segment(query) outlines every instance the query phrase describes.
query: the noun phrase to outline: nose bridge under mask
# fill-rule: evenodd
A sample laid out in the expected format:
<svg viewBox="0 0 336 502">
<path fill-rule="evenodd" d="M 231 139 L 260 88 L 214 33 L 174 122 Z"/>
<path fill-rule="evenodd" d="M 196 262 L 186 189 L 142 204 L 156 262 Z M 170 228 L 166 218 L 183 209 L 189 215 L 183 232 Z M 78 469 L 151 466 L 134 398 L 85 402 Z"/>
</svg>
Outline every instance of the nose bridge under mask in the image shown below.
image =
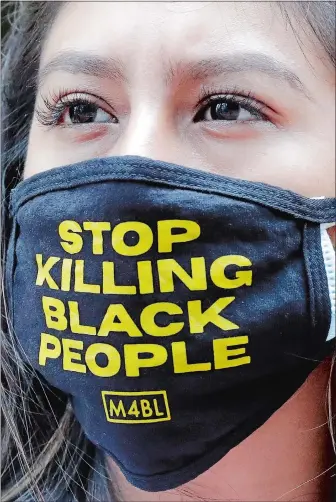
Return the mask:
<svg viewBox="0 0 336 502">
<path fill-rule="evenodd" d="M 322 358 L 331 353 L 335 338 L 331 331 L 330 248 L 320 224 L 334 220 L 335 200 L 313 200 L 267 185 L 222 177 L 179 166 L 137 157 L 112 157 L 54 169 L 26 180 L 13 193 L 11 204 L 13 224 L 6 276 L 12 305 L 11 314 L 18 343 L 24 358 L 50 383 L 71 396 L 75 414 L 88 438 L 115 460 L 130 483 L 148 491 L 168 490 L 189 481 L 209 468 L 259 427 L 292 396 Z"/>
</svg>

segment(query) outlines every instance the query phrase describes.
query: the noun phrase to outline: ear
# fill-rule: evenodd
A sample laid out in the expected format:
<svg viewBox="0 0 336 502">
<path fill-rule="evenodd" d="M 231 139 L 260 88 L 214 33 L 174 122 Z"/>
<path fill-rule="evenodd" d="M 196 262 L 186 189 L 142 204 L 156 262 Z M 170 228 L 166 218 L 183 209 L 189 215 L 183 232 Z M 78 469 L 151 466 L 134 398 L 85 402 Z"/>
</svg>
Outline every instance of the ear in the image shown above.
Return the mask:
<svg viewBox="0 0 336 502">
<path fill-rule="evenodd" d="M 327 231 L 329 235 L 333 245 L 336 250 L 336 225 L 335 225 L 331 227 L 327 230 Z"/>
</svg>

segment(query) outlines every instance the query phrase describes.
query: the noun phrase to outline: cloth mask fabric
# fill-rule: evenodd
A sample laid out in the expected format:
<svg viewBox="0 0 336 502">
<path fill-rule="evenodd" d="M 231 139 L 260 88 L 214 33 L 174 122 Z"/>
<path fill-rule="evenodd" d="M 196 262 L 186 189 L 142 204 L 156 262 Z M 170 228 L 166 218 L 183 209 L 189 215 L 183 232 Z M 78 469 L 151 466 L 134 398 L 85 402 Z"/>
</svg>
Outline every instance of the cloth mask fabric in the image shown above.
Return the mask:
<svg viewBox="0 0 336 502">
<path fill-rule="evenodd" d="M 114 459 L 130 483 L 147 491 L 168 490 L 190 481 L 213 465 L 258 428 L 295 393 L 312 371 L 335 347 L 334 321 L 335 269 L 333 250 L 325 228 L 335 220 L 335 198 L 312 199 L 266 184 L 231 178 L 136 156 L 125 156 L 91 160 L 46 171 L 21 182 L 12 192 L 10 206 L 12 231 L 9 244 L 6 277 L 10 313 L 17 342 L 23 356 L 50 384 L 70 395 L 75 414 L 88 438 Z"/>
</svg>

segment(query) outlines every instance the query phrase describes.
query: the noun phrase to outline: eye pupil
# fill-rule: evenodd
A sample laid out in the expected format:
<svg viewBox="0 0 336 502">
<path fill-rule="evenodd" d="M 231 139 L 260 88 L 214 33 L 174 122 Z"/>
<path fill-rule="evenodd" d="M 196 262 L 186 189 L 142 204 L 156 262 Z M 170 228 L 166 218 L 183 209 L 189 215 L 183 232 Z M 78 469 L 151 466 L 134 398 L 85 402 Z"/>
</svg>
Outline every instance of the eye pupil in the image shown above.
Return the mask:
<svg viewBox="0 0 336 502">
<path fill-rule="evenodd" d="M 240 107 L 239 103 L 236 103 L 228 101 L 220 101 L 222 102 L 212 103 L 210 110 L 211 118 L 214 120 L 237 120 L 239 116 L 240 111 Z"/>
<path fill-rule="evenodd" d="M 79 104 L 73 105 L 69 107 L 69 116 L 72 123 L 78 123 L 78 124 L 94 122 L 97 114 L 97 107 L 93 104 L 89 104 L 85 103 L 83 104 Z"/>
</svg>

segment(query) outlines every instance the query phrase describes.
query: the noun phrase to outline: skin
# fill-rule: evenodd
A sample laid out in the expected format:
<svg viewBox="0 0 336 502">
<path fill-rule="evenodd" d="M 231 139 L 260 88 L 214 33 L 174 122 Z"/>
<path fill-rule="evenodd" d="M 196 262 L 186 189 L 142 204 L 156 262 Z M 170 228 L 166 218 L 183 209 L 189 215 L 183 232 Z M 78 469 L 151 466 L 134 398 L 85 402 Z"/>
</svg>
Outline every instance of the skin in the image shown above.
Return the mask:
<svg viewBox="0 0 336 502">
<path fill-rule="evenodd" d="M 136 155 L 162 160 L 228 176 L 269 183 L 308 196 L 335 196 L 335 91 L 332 71 L 322 48 L 311 35 L 308 40 L 300 27 L 295 27 L 303 42 L 301 48 L 292 30 L 285 23 L 276 4 L 252 2 L 167 3 L 99 2 L 70 2 L 61 9 L 43 46 L 40 68 L 40 80 L 36 104 L 38 113 L 46 112 L 43 97 L 51 101 L 59 93 L 72 97 L 74 93 L 92 100 L 101 108 L 99 118 L 105 122 L 75 125 L 69 124 L 69 106 L 64 112 L 57 126 L 49 127 L 41 125 L 35 112 L 31 128 L 24 177 L 59 166 L 97 157 Z M 112 484 L 118 485 L 122 499 L 135 501 L 216 499 L 238 501 L 283 501 L 320 502 L 329 500 L 330 474 L 320 475 L 333 464 L 324 402 L 331 360 L 325 360 L 312 374 L 294 396 L 261 427 L 202 475 L 178 489 L 155 493 L 147 493 L 130 485 L 110 458 Z M 262 104 L 263 118 L 253 116 L 243 109 L 237 121 L 218 120 L 194 121 L 201 87 L 209 88 L 212 95 L 228 95 L 238 90 L 241 95 L 252 94 Z M 88 75 L 88 65 L 76 70 L 80 58 L 67 64 L 64 54 L 54 63 L 62 52 L 77 51 L 107 59 L 98 64 L 100 76 Z M 190 73 L 190 64 L 210 58 L 226 59 L 222 74 L 210 75 Z M 123 66 L 121 75 L 107 71 L 107 60 L 114 58 Z"/>
</svg>

